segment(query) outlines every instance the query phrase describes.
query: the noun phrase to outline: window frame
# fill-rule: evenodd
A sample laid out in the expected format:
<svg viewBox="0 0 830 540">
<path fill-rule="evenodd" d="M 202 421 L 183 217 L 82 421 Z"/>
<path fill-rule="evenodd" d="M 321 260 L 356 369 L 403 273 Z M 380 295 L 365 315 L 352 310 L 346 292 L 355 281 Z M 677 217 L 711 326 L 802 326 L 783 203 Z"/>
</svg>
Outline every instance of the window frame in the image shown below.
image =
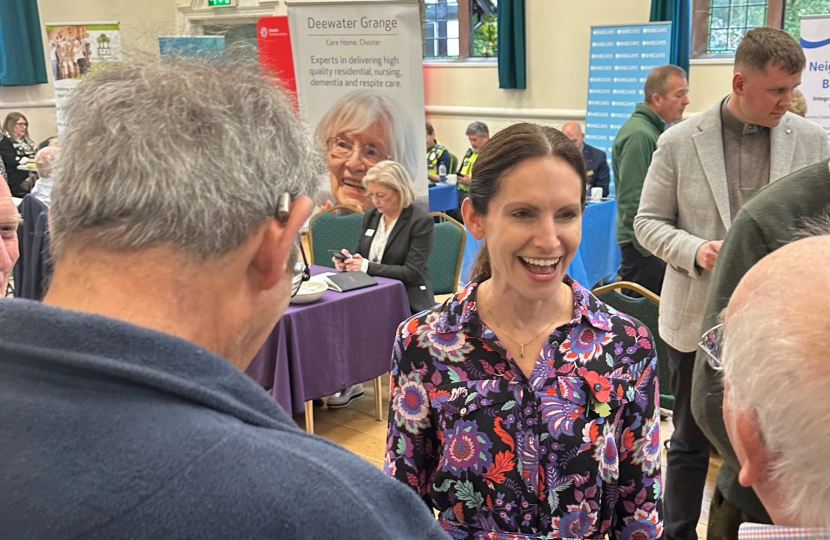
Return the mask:
<svg viewBox="0 0 830 540">
<path fill-rule="evenodd" d="M 459 42 L 459 56 L 455 58 L 430 57 L 424 56 L 423 61 L 424 65 L 469 64 L 488 64 L 497 65 L 498 60 L 496 55 L 489 57 L 472 55 L 473 37 L 473 26 L 471 4 L 476 0 L 458 0 Z M 421 0 L 420 4 L 422 27 L 422 32 L 424 43 L 422 50 L 425 48 L 426 38 L 425 30 L 426 26 L 426 4 L 425 0 Z"/>
<path fill-rule="evenodd" d="M 708 53 L 710 5 L 712 0 L 692 0 L 692 14 L 691 59 L 729 59 L 734 58 L 734 53 Z M 780 29 L 783 28 L 784 18 L 784 0 L 767 0 L 767 18 L 764 25 Z"/>
</svg>

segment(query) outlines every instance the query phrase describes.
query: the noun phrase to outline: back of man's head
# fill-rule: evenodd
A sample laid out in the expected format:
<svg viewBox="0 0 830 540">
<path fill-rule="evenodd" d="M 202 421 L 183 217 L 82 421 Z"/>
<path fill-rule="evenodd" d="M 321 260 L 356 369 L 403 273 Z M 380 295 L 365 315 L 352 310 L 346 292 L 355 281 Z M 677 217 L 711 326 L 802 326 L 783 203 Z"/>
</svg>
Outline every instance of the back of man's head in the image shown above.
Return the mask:
<svg viewBox="0 0 830 540">
<path fill-rule="evenodd" d="M 644 99 L 645 103 L 652 104 L 654 94 L 665 96 L 669 90 L 669 79 L 674 76 L 686 79 L 686 71 L 677 66 L 669 64 L 652 69 L 647 77 L 644 87 Z"/>
<path fill-rule="evenodd" d="M 768 27 L 758 27 L 747 32 L 740 42 L 735 53 L 734 72 L 744 72 L 748 70 L 759 72 L 764 70 L 771 65 L 778 67 L 791 74 L 799 73 L 805 68 L 806 59 L 802 48 L 794 38 L 784 30 Z"/>
<path fill-rule="evenodd" d="M 47 146 L 36 152 L 35 161 L 38 171 L 39 176 L 43 178 L 52 178 L 52 169 L 55 157 L 58 151 L 58 146 Z"/>
<path fill-rule="evenodd" d="M 753 487 L 776 524 L 827 528 L 830 503 L 830 400 L 830 363 L 828 341 L 830 334 L 830 236 L 815 236 L 786 245 L 758 262 L 743 278 L 731 298 L 725 318 L 722 355 L 725 382 L 724 421 L 741 465 L 740 482 Z"/>
<path fill-rule="evenodd" d="M 293 199 L 301 195 L 313 195 L 321 163 L 289 104 L 274 82 L 261 75 L 258 66 L 243 62 L 214 63 L 207 61 L 167 60 L 128 64 L 103 71 L 85 80 L 73 93 L 67 113 L 67 129 L 61 138 L 61 155 L 55 166 L 51 228 L 53 256 L 58 263 L 68 252 L 94 248 L 113 252 L 136 251 L 159 246 L 173 246 L 183 254 L 200 261 L 214 259 L 238 247 L 256 227 L 275 214 L 281 193 L 288 192 Z"/>
</svg>

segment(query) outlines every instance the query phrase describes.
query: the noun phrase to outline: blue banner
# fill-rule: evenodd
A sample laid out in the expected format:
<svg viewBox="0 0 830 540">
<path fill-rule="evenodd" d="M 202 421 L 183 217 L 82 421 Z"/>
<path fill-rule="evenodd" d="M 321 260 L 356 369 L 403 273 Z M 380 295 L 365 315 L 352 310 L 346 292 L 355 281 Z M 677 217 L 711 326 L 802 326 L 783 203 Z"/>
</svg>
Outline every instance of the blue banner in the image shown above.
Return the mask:
<svg viewBox="0 0 830 540">
<path fill-rule="evenodd" d="M 654 68 L 670 63 L 671 35 L 671 22 L 659 22 L 636 25 L 606 26 L 595 26 L 591 28 L 590 57 L 585 142 L 604 151 L 608 157 L 609 167 L 613 172 L 611 150 L 617 131 L 633 112 L 636 105 L 644 100 L 643 87 L 649 72 Z M 614 186 L 612 173 L 611 191 Z"/>
<path fill-rule="evenodd" d="M 161 56 L 172 55 L 178 56 L 184 58 L 193 58 L 205 55 L 210 58 L 219 58 L 224 54 L 225 48 L 225 36 L 167 36 L 165 37 L 159 37 L 159 47 Z"/>
</svg>

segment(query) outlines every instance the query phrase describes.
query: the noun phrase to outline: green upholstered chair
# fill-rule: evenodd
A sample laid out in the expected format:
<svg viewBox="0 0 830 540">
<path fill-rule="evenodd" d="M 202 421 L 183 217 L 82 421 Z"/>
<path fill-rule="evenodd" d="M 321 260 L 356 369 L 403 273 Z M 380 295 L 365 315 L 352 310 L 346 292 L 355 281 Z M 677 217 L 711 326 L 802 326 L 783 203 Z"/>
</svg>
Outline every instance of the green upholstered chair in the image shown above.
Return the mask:
<svg viewBox="0 0 830 540">
<path fill-rule="evenodd" d="M 457 289 L 457 285 L 466 241 L 466 232 L 462 224 L 443 213 L 433 211 L 430 215 L 437 219 L 434 230 L 434 241 L 433 248 L 427 263 L 434 294 L 437 295 L 454 293 Z"/>
<path fill-rule="evenodd" d="M 660 297 L 636 283 L 623 281 L 596 288 L 592 292 L 598 299 L 614 308 L 639 320 L 650 330 L 656 345 L 657 361 L 657 375 L 659 380 L 660 398 L 660 405 L 664 415 L 668 415 L 673 408 L 674 400 L 671 390 L 667 348 L 659 333 L 658 322 Z M 623 294 L 619 289 L 630 289 L 642 296 L 642 298 L 634 298 Z"/>
<path fill-rule="evenodd" d="M 310 263 L 323 266 L 334 268 L 329 250 L 339 250 L 344 248 L 350 251 L 356 248 L 361 232 L 363 213 L 360 209 L 344 205 L 337 205 L 313 215 L 309 224 L 308 235 L 311 257 Z"/>
<path fill-rule="evenodd" d="M 449 169 L 448 174 L 454 174 L 457 172 L 459 164 L 457 156 L 453 154 L 447 150 L 447 152 L 449 152 L 450 158 L 450 165 Z"/>
</svg>

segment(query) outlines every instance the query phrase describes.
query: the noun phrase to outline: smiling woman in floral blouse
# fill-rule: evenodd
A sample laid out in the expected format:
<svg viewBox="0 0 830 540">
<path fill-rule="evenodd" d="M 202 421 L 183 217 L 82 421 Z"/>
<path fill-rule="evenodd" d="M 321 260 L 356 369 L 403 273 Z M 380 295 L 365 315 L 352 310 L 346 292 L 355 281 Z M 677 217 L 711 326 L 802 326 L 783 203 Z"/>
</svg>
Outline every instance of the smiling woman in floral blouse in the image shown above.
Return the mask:
<svg viewBox="0 0 830 540">
<path fill-rule="evenodd" d="M 439 520 L 453 538 L 495 540 L 564 538 L 648 540 L 662 535 L 659 425 L 655 349 L 650 333 L 642 323 L 602 303 L 564 273 L 580 242 L 586 178 L 582 156 L 564 135 L 552 128 L 518 123 L 494 135 L 477 160 L 469 198 L 462 207 L 465 222 L 476 239 L 487 238 L 474 270 L 475 279 L 442 305 L 409 319 L 400 326 L 394 349 L 391 404 L 385 471 L 414 488 L 439 515 Z"/>
</svg>

